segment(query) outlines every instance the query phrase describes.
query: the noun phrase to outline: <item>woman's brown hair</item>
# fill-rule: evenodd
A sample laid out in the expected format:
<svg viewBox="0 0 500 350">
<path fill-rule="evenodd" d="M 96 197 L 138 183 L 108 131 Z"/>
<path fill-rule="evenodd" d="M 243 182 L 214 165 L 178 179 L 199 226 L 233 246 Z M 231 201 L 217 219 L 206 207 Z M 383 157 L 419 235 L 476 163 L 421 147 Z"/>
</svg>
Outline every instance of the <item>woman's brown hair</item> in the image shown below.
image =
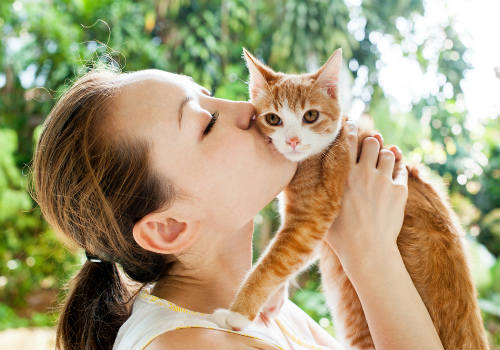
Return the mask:
<svg viewBox="0 0 500 350">
<path fill-rule="evenodd" d="M 62 349 L 111 349 L 119 328 L 129 316 L 132 294 L 117 268 L 117 263 L 132 280 L 142 283 L 154 282 L 166 274 L 170 265 L 166 261 L 165 256 L 142 249 L 135 241 L 132 234 L 133 225 L 146 214 L 169 206 L 175 197 L 173 187 L 153 171 L 148 160 L 149 142 L 118 133 L 112 127 L 111 119 L 115 117 L 112 112 L 113 96 L 119 91 L 124 73 L 107 70 L 93 70 L 80 78 L 62 95 L 44 122 L 43 129 L 35 150 L 32 169 L 34 196 L 44 216 L 54 229 L 90 253 L 98 257 L 102 262 L 86 261 L 69 283 L 69 291 L 58 321 L 56 347 Z"/>
</svg>

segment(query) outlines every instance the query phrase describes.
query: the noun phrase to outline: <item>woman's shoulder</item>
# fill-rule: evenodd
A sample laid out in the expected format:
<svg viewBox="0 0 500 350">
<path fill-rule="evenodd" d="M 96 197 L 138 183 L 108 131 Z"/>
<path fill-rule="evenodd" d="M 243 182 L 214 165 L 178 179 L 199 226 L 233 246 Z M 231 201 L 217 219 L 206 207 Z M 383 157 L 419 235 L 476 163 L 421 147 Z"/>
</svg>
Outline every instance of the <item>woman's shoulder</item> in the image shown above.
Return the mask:
<svg viewBox="0 0 500 350">
<path fill-rule="evenodd" d="M 217 329 L 195 328 L 186 328 L 169 331 L 164 333 L 155 338 L 149 345 L 144 348 L 148 350 L 171 349 L 260 349 L 265 349 L 274 350 L 278 349 L 268 343 L 253 337 L 248 337 L 240 334 L 225 332 Z"/>
<path fill-rule="evenodd" d="M 316 323 L 303 311 L 287 299 L 278 317 L 266 326 L 259 323 L 252 324 L 242 332 L 236 332 L 220 328 L 211 320 L 210 315 L 197 312 L 183 308 L 169 301 L 142 292 L 134 302 L 132 315 L 119 330 L 114 346 L 115 350 L 124 348 L 133 349 L 276 349 L 288 348 L 299 349 L 320 349 L 322 345 L 331 348 L 338 348 L 334 340 Z"/>
<path fill-rule="evenodd" d="M 131 316 L 122 326 L 119 331 L 114 346 L 115 350 L 124 348 L 145 349 L 168 348 L 191 349 L 205 349 L 210 348 L 225 349 L 255 348 L 262 349 L 278 349 L 278 347 L 273 347 L 272 342 L 268 342 L 264 334 L 254 332 L 249 334 L 236 332 L 219 328 L 211 319 L 210 315 L 197 312 L 183 308 L 169 301 L 141 292 L 134 302 Z"/>
</svg>

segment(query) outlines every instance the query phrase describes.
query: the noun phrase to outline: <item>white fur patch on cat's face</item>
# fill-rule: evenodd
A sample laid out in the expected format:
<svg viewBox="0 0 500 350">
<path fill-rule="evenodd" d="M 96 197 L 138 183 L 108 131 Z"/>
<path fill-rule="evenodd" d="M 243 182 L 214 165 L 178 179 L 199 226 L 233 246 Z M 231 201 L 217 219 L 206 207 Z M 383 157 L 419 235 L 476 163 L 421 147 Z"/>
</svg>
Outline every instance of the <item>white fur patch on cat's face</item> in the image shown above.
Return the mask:
<svg viewBox="0 0 500 350">
<path fill-rule="evenodd" d="M 328 117 L 320 113 L 319 117 L 314 123 L 310 124 L 303 123 L 303 117 L 306 112 L 313 109 L 317 109 L 312 106 L 307 106 L 302 110 L 296 111 L 292 111 L 284 100 L 283 107 L 276 111 L 268 111 L 262 114 L 274 113 L 281 118 L 282 125 L 275 127 L 275 131 L 269 135 L 276 149 L 291 161 L 301 161 L 311 156 L 318 154 L 334 141 L 340 129 L 340 118 L 334 122 L 330 128 L 333 132 L 326 134 L 321 134 L 312 130 L 311 127 Z M 298 137 L 300 141 L 296 146 L 294 151 L 292 146 L 285 142 L 294 137 Z"/>
</svg>

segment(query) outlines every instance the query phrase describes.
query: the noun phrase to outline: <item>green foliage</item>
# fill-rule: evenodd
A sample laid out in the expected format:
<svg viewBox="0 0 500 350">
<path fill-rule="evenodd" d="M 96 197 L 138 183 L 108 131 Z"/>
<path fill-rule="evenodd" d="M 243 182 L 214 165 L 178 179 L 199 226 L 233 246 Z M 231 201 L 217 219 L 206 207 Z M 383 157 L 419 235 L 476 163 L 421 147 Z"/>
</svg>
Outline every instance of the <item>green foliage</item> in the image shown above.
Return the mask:
<svg viewBox="0 0 500 350">
<path fill-rule="evenodd" d="M 7 129 L 0 129 L 0 226 L 2 230 L 2 243 L 0 249 L 0 300 L 7 302 L 6 308 L 10 307 L 23 308 L 27 306 L 26 299 L 31 293 L 39 290 L 60 287 L 62 282 L 73 269 L 77 259 L 66 253 L 52 231 L 47 226 L 42 218 L 38 208 L 33 208 L 32 200 L 26 190 L 27 186 L 27 176 L 22 174 L 22 169 L 16 167 L 15 154 L 18 150 L 18 135 L 15 130 Z"/>
<path fill-rule="evenodd" d="M 448 185 L 451 202 L 461 220 L 470 241 L 473 256 L 487 256 L 492 265 L 480 258 L 474 260 L 473 270 L 486 325 L 492 335 L 493 344 L 500 345 L 499 289 L 500 217 L 500 173 L 499 118 L 487 120 L 471 120 L 464 108 L 460 83 L 468 66 L 463 57 L 467 50 L 449 21 L 434 31 L 448 41 L 433 58 L 424 55 L 424 50 L 436 37 L 431 37 L 406 45 L 415 33 L 414 21 L 425 13 L 422 0 L 365 1 L 361 3 L 323 0 L 255 1 L 233 0 L 146 0 L 142 1 L 118 0 L 54 0 L 50 1 L 4 0 L 0 2 L 0 227 L 2 236 L 0 250 L 0 328 L 51 324 L 56 316 L 45 316 L 41 313 L 20 311 L 30 307 L 28 298 L 42 291 L 59 290 L 72 272 L 78 268 L 79 257 L 67 252 L 42 218 L 39 210 L 26 192 L 28 167 L 33 151 L 33 141 L 55 100 L 77 75 L 98 62 L 114 64 L 126 71 L 156 68 L 189 75 L 214 92 L 218 98 L 247 99 L 247 70 L 241 57 L 242 47 L 247 48 L 274 68 L 288 72 L 300 72 L 314 69 L 338 47 L 342 48 L 352 76 L 356 81 L 363 79 L 361 93 L 353 97 L 362 98 L 386 141 L 400 146 L 408 160 L 424 163 Z M 417 62 L 424 73 L 430 72 L 443 78 L 438 91 L 414 102 L 408 112 L 392 112 L 390 100 L 380 85 L 378 64 L 381 54 L 376 35 L 389 38 L 402 49 L 403 55 Z M 300 278 L 292 299 L 318 321 L 329 318 L 319 287 L 318 275 L 313 269 Z M 274 201 L 256 217 L 255 248 L 256 258 L 278 227 L 279 217 Z M 408 24 L 407 33 L 397 26 L 398 20 Z"/>
<path fill-rule="evenodd" d="M 320 289 L 319 276 L 316 265 L 315 265 L 305 273 L 307 278 L 303 288 L 297 289 L 293 294 L 291 299 L 296 303 L 313 318 L 316 320 L 320 320 L 321 318 L 330 317 L 330 315 L 326 301 Z"/>
<path fill-rule="evenodd" d="M 24 317 L 19 316 L 13 308 L 4 303 L 0 303 L 0 331 L 2 331 L 10 328 L 29 327 L 42 327 L 55 324 L 58 315 L 57 313 L 39 312 L 32 312 L 30 318 Z"/>
</svg>

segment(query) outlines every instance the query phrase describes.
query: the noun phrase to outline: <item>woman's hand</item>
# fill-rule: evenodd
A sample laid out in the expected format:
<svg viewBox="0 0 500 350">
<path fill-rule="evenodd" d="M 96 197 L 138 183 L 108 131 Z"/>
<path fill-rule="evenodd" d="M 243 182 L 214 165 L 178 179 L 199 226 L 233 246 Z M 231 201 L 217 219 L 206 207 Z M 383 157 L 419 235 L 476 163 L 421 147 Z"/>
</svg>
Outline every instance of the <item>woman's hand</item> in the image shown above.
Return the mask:
<svg viewBox="0 0 500 350">
<path fill-rule="evenodd" d="M 443 349 L 440 339 L 429 314 L 405 266 L 396 244 L 396 240 L 402 225 L 407 197 L 407 168 L 402 164 L 400 151 L 396 148 L 389 150 L 380 150 L 383 141 L 379 134 L 365 139 L 361 148 L 359 160 L 357 162 L 357 129 L 351 124 L 348 137 L 351 149 L 351 169 L 344 194 L 341 212 L 331 227 L 325 241 L 337 254 L 350 281 L 355 289 L 361 303 L 375 347 L 379 349 Z"/>
<path fill-rule="evenodd" d="M 393 146 L 390 150 L 382 149 L 383 141 L 380 135 L 365 138 L 362 144 L 358 161 L 357 153 L 358 145 L 357 127 L 352 123 L 348 123 L 348 138 L 351 154 L 351 169 L 348 177 L 340 212 L 327 234 L 326 241 L 335 251 L 347 273 L 352 262 L 358 266 L 362 265 L 364 261 L 368 263 L 373 262 L 374 255 L 379 258 L 389 252 L 397 251 L 396 241 L 403 222 L 405 205 L 407 198 L 407 171 L 401 160 L 401 153 L 397 147 Z"/>
</svg>

